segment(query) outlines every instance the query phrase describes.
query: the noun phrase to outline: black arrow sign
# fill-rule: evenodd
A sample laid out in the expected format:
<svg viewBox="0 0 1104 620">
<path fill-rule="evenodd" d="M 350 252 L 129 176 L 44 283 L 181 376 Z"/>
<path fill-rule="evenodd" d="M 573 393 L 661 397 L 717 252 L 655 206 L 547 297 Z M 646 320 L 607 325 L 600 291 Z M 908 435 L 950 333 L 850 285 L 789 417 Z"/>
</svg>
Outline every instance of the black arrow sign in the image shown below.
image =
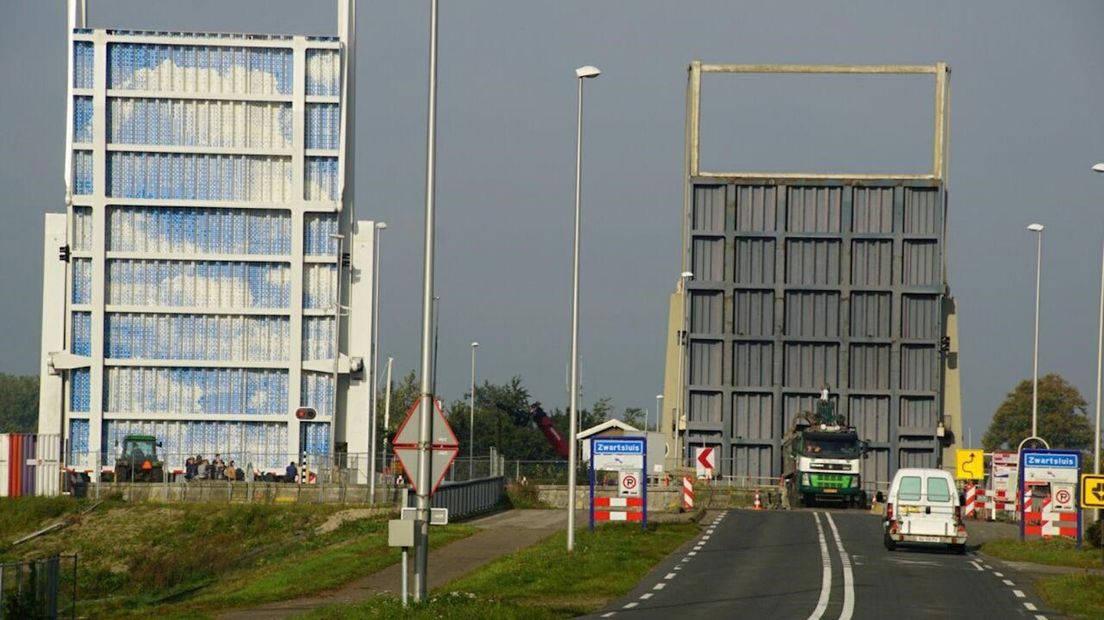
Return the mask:
<svg viewBox="0 0 1104 620">
<path fill-rule="evenodd" d="M 1104 482 L 1098 482 L 1096 486 L 1090 490 L 1098 502 L 1104 502 Z"/>
</svg>

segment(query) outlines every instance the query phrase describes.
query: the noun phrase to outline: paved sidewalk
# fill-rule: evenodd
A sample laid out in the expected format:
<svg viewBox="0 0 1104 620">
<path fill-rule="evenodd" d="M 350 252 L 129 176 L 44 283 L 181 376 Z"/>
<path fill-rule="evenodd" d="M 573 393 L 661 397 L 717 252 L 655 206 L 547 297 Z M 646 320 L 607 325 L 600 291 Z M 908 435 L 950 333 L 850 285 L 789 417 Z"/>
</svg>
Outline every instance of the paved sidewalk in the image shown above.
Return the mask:
<svg viewBox="0 0 1104 620">
<path fill-rule="evenodd" d="M 527 547 L 565 528 L 567 515 L 563 510 L 512 510 L 475 520 L 469 523 L 482 529 L 471 536 L 430 551 L 428 589 L 432 591 L 500 557 Z M 232 611 L 219 616 L 220 620 L 282 620 L 332 604 L 358 601 L 379 595 L 397 596 L 401 588 L 401 564 L 396 564 L 350 583 L 337 590 L 311 597 L 273 603 L 259 607 Z M 587 524 L 587 513 L 581 512 L 576 516 L 577 524 Z M 413 567 L 412 553 L 408 560 Z"/>
</svg>

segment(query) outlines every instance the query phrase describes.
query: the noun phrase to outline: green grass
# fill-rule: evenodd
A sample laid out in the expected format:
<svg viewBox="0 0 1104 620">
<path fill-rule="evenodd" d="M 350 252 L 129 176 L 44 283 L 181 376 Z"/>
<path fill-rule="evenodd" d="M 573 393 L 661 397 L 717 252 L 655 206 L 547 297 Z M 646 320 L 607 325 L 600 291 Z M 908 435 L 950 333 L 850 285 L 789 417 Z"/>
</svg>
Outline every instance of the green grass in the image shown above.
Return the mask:
<svg viewBox="0 0 1104 620">
<path fill-rule="evenodd" d="M 1074 541 L 1062 538 L 1047 540 L 1029 540 L 1022 542 L 1018 540 L 1005 538 L 982 544 L 981 550 L 985 553 L 1005 560 L 1027 562 L 1048 565 L 1081 568 L 1101 568 L 1101 552 L 1085 546 L 1081 551 L 1076 549 Z"/>
<path fill-rule="evenodd" d="M 1104 576 L 1079 573 L 1044 577 L 1035 583 L 1036 590 L 1046 603 L 1064 614 L 1073 618 L 1104 618 Z"/>
<path fill-rule="evenodd" d="M 386 546 L 386 515 L 347 521 L 334 531 L 319 534 L 318 529 L 332 514 L 350 507 L 321 504 L 272 505 L 266 504 L 128 504 L 112 499 L 88 514 L 78 515 L 78 508 L 87 504 L 66 498 L 21 498 L 0 501 L 0 559 L 26 559 L 76 553 L 79 558 L 78 585 L 81 615 L 92 617 L 205 617 L 222 608 L 254 605 L 312 594 L 337 587 L 398 561 L 399 553 Z M 61 519 L 69 520 L 70 526 L 13 548 L 9 540 Z M 475 532 L 471 526 L 451 525 L 435 530 L 434 544 L 442 544 Z"/>
<path fill-rule="evenodd" d="M 684 542 L 699 533 L 700 529 L 696 524 L 662 524 L 650 526 L 647 533 L 641 533 L 638 526 L 617 524 L 601 527 L 593 534 L 585 530 L 577 533 L 574 553 L 569 560 L 565 550 L 565 534 L 560 534 L 532 547 L 504 557 L 438 591 L 425 603 L 403 610 L 396 600 L 380 597 L 361 603 L 323 608 L 307 617 L 348 619 L 371 618 L 429 618 L 476 617 L 496 620 L 569 618 L 599 609 L 607 602 L 629 592 L 653 566 Z"/>
</svg>

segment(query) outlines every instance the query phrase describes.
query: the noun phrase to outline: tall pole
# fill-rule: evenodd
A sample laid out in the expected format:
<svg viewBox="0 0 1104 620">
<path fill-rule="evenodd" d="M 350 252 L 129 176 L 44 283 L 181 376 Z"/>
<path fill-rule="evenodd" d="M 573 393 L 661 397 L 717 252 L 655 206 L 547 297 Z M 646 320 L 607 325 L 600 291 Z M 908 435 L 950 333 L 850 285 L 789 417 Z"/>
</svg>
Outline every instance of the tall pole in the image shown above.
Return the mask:
<svg viewBox="0 0 1104 620">
<path fill-rule="evenodd" d="M 434 327 L 433 340 L 432 363 L 433 378 L 432 385 L 432 392 L 436 398 L 437 365 L 439 345 L 439 328 L 440 306 L 441 296 L 434 296 L 432 300 L 433 302 L 433 323 Z"/>
<path fill-rule="evenodd" d="M 469 446 L 469 480 L 473 479 L 474 455 L 475 455 L 474 446 L 474 437 L 475 433 L 474 424 L 474 409 L 475 387 L 475 372 L 476 350 L 479 346 L 479 342 L 471 342 L 471 378 L 470 401 L 470 408 L 469 431 L 470 435 Z"/>
<path fill-rule="evenodd" d="M 424 601 L 427 594 L 428 540 L 430 509 L 431 460 L 430 456 L 431 426 L 435 395 L 430 391 L 434 383 L 432 357 L 434 270 L 436 129 L 438 30 L 438 0 L 430 0 L 430 33 L 426 173 L 424 251 L 421 349 L 420 424 L 419 428 L 417 498 L 415 547 L 414 602 Z"/>
<path fill-rule="evenodd" d="M 1032 437 L 1038 437 L 1037 423 L 1038 409 L 1038 358 L 1040 291 L 1041 275 L 1041 251 L 1043 224 L 1031 224 L 1028 228 L 1037 234 L 1037 259 L 1036 282 L 1035 309 L 1034 334 L 1033 367 L 1032 421 Z"/>
<path fill-rule="evenodd" d="M 662 410 L 662 404 L 663 394 L 656 394 L 656 404 L 657 414 L 655 427 L 655 431 L 659 433 L 660 427 L 661 416 Z"/>
<path fill-rule="evenodd" d="M 388 227 L 385 222 L 379 222 L 374 225 L 373 296 L 372 331 L 371 351 L 372 355 L 370 372 L 371 390 L 371 400 L 369 410 L 370 435 L 369 440 L 369 468 L 370 504 L 375 504 L 376 468 L 375 450 L 377 443 L 378 411 L 378 348 L 379 324 L 380 232 Z"/>
<path fill-rule="evenodd" d="M 1096 383 L 1095 424 L 1094 443 L 1093 472 L 1098 475 L 1100 471 L 1101 449 L 1101 401 L 1102 395 L 1101 376 L 1104 371 L 1102 364 L 1104 360 L 1104 254 L 1102 254 L 1100 308 L 1097 355 L 1098 357 Z M 1092 168 L 1094 172 L 1104 173 L 1104 163 L 1097 163 Z M 1095 515 L 1097 520 L 1101 519 L 1102 511 L 1098 508 Z M 1102 553 L 1104 553 L 1104 544 L 1102 544 Z M 1104 538 L 1104 530 L 1100 533 Z"/>
<path fill-rule="evenodd" d="M 578 330 L 581 194 L 581 164 L 583 129 L 582 116 L 584 79 L 596 77 L 599 73 L 597 68 L 588 66 L 576 69 L 577 85 L 577 117 L 575 191 L 574 235 L 572 295 L 570 382 L 570 408 L 568 438 L 569 446 L 567 520 L 566 547 L 568 552 L 574 552 L 575 522 L 577 453 L 578 397 Z"/>
<path fill-rule="evenodd" d="M 688 448 L 685 433 L 686 428 L 681 428 L 685 413 L 684 409 L 688 401 L 687 397 L 684 393 L 685 384 L 684 371 L 684 362 L 686 355 L 686 343 L 689 321 L 686 310 L 687 284 L 688 279 L 693 277 L 693 272 L 685 271 L 680 274 L 681 294 L 682 324 L 678 334 L 679 344 L 678 383 L 677 403 L 674 411 L 675 419 L 676 448 L 675 453 L 679 461 L 677 466 L 682 466 L 686 464 L 688 457 Z"/>
<path fill-rule="evenodd" d="M 387 362 L 384 415 L 383 432 L 383 440 L 381 446 L 381 464 L 385 470 L 388 463 L 387 454 L 388 436 L 390 425 L 390 411 L 391 391 L 392 369 L 393 357 L 388 357 Z"/>
</svg>

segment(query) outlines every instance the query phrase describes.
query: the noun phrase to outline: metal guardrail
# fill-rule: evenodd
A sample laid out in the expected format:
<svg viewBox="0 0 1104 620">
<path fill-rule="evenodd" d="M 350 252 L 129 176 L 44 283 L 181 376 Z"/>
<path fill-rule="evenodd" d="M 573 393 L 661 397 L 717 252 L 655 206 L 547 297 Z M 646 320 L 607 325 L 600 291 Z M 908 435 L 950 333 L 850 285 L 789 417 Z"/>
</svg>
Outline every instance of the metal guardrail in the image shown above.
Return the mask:
<svg viewBox="0 0 1104 620">
<path fill-rule="evenodd" d="M 501 476 L 442 484 L 431 497 L 431 507 L 448 509 L 450 521 L 464 519 L 490 511 L 499 505 L 505 495 L 505 478 Z M 412 492 L 407 494 L 406 507 L 416 507 L 416 495 Z"/>
</svg>

